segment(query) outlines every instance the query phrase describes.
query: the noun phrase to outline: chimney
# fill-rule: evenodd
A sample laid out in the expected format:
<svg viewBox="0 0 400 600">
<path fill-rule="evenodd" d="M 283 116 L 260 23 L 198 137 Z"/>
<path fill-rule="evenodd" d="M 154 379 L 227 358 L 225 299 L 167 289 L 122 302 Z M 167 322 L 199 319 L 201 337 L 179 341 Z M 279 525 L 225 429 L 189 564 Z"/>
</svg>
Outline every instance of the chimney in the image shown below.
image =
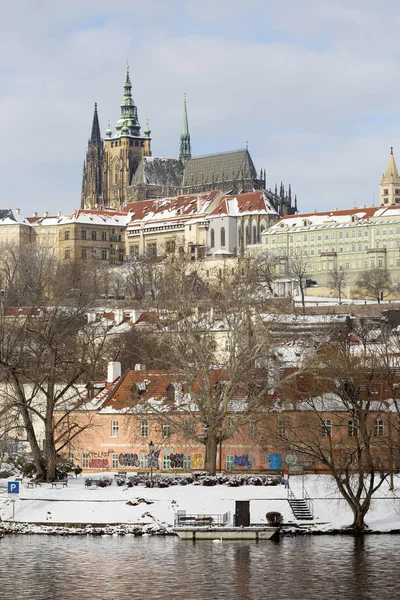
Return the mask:
<svg viewBox="0 0 400 600">
<path fill-rule="evenodd" d="M 201 195 L 198 195 L 197 198 L 197 212 L 200 212 L 202 208 L 202 199 Z"/>
<path fill-rule="evenodd" d="M 146 365 L 137 363 L 138 364 L 135 364 L 134 370 L 137 371 L 146 371 Z"/>
<path fill-rule="evenodd" d="M 107 381 L 108 383 L 112 383 L 121 376 L 121 362 L 111 361 L 108 364 L 108 368 Z"/>
<path fill-rule="evenodd" d="M 36 218 L 38 215 L 38 213 L 37 212 L 33 212 L 32 216 Z"/>
<path fill-rule="evenodd" d="M 61 211 L 58 211 L 57 213 L 57 217 L 61 217 Z"/>
<path fill-rule="evenodd" d="M 338 210 L 338 207 L 336 207 L 332 210 L 335 212 L 339 211 Z"/>
<path fill-rule="evenodd" d="M 124 311 L 121 309 L 115 309 L 114 312 L 114 316 L 115 324 L 117 325 L 121 324 L 124 318 Z"/>
<path fill-rule="evenodd" d="M 316 213 L 316 209 L 313 209 L 309 212 L 313 213 Z"/>
<path fill-rule="evenodd" d="M 362 209 L 366 208 L 366 205 L 362 204 L 362 206 L 361 204 L 359 208 L 363 208 Z"/>
<path fill-rule="evenodd" d="M 48 213 L 46 210 L 44 213 L 44 218 L 47 218 L 48 217 Z"/>
<path fill-rule="evenodd" d="M 17 215 L 20 215 L 20 210 L 21 209 L 17 208 L 16 207 L 15 212 Z"/>
</svg>

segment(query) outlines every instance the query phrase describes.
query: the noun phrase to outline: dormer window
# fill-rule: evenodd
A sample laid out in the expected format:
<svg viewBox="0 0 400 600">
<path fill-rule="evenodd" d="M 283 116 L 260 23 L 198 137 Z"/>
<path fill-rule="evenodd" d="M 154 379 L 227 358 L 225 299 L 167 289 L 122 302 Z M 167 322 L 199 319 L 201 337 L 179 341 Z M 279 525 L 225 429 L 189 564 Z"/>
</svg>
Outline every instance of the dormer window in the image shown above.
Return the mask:
<svg viewBox="0 0 400 600">
<path fill-rule="evenodd" d="M 166 390 L 167 394 L 167 401 L 170 402 L 174 402 L 175 400 L 175 386 L 171 383 L 167 386 Z"/>
</svg>

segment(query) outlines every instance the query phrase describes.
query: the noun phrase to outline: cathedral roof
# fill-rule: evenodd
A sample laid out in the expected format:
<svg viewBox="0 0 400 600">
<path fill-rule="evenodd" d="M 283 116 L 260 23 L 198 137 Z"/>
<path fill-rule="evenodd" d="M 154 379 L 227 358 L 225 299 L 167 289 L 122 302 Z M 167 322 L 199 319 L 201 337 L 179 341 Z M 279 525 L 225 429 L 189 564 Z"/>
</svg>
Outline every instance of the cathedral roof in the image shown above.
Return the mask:
<svg viewBox="0 0 400 600">
<path fill-rule="evenodd" d="M 277 215 L 277 212 L 273 206 L 269 201 L 266 194 L 263 190 L 250 192 L 234 195 L 226 195 L 219 204 L 210 214 L 210 218 L 221 216 L 240 216 L 254 214 Z"/>
<path fill-rule="evenodd" d="M 165 186 L 180 187 L 182 179 L 183 167 L 180 160 L 176 159 L 155 157 L 142 157 L 137 169 L 132 179 L 131 185 L 147 184 L 148 185 Z"/>
<path fill-rule="evenodd" d="M 187 187 L 205 184 L 211 184 L 215 182 L 230 181 L 245 179 L 255 179 L 257 176 L 253 162 L 247 149 L 215 154 L 191 158 L 188 162 L 184 170 L 183 183 L 183 187 Z"/>
</svg>

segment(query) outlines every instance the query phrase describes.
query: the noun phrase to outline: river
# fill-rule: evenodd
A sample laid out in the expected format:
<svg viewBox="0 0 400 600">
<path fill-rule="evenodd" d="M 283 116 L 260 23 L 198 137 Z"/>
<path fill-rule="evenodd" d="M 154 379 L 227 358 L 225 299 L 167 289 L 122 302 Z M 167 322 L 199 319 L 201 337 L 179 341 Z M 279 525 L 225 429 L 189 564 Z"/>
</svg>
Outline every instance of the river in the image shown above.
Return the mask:
<svg viewBox="0 0 400 600">
<path fill-rule="evenodd" d="M 394 535 L 373 535 L 357 540 L 350 537 L 327 536 L 315 537 L 285 537 L 278 542 L 268 541 L 257 544 L 253 542 L 185 542 L 169 537 L 69 537 L 21 535 L 4 537 L 0 542 L 0 600 L 170 600 L 212 600 L 216 599 L 261 600 L 340 600 L 395 599 L 400 597 L 400 577 L 399 537 Z"/>
</svg>

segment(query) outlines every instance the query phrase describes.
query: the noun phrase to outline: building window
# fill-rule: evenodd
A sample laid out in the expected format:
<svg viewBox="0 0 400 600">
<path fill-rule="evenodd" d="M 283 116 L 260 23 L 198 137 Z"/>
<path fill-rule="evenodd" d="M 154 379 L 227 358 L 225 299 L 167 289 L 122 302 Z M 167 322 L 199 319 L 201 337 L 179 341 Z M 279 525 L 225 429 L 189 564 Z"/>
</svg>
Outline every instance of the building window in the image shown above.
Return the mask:
<svg viewBox="0 0 400 600">
<path fill-rule="evenodd" d="M 170 240 L 166 242 L 166 252 L 169 253 L 175 253 L 175 240 Z"/>
<path fill-rule="evenodd" d="M 286 427 L 285 423 L 281 422 L 279 422 L 278 425 L 278 435 L 280 439 L 284 439 L 286 436 Z"/>
<path fill-rule="evenodd" d="M 81 232 L 81 238 L 82 240 L 86 240 L 87 238 L 87 231 L 84 229 L 82 229 Z"/>
<path fill-rule="evenodd" d="M 114 453 L 112 455 L 112 467 L 113 469 L 117 469 L 119 465 L 118 458 L 118 454 Z"/>
<path fill-rule="evenodd" d="M 97 241 L 97 232 L 92 230 L 91 233 L 91 237 L 92 241 Z"/>
<path fill-rule="evenodd" d="M 155 243 L 150 243 L 148 244 L 147 244 L 146 248 L 148 256 L 151 257 L 156 258 L 157 256 L 157 244 Z"/>
<path fill-rule="evenodd" d="M 106 250 L 102 250 L 102 260 L 107 260 L 107 252 Z"/>
<path fill-rule="evenodd" d="M 71 251 L 68 249 L 64 251 L 64 258 L 66 259 L 70 259 L 71 257 Z"/>
<path fill-rule="evenodd" d="M 222 227 L 220 232 L 221 240 L 221 247 L 225 247 L 225 229 L 226 228 Z"/>
<path fill-rule="evenodd" d="M 148 456 L 145 454 L 141 454 L 140 459 L 140 468 L 143 469 L 147 469 L 148 467 Z"/>
<path fill-rule="evenodd" d="M 384 433 L 384 424 L 383 420 L 379 419 L 375 421 L 374 426 L 374 430 L 373 432 L 375 437 L 382 437 Z"/>
<path fill-rule="evenodd" d="M 214 229 L 211 229 L 210 236 L 210 247 L 213 248 L 215 247 L 215 234 Z"/>
<path fill-rule="evenodd" d="M 89 456 L 87 452 L 83 452 L 82 455 L 82 468 L 88 468 L 89 466 Z"/>
<path fill-rule="evenodd" d="M 378 267 L 383 267 L 383 260 L 384 259 L 380 258 L 378 260 Z"/>
<path fill-rule="evenodd" d="M 324 419 L 322 423 L 322 430 L 321 434 L 323 438 L 331 437 L 332 435 L 332 420 L 328 419 Z"/>
<path fill-rule="evenodd" d="M 228 337 L 225 341 L 225 351 L 228 352 L 231 350 L 231 345 L 230 340 Z"/>
<path fill-rule="evenodd" d="M 163 469 L 165 470 L 169 470 L 170 468 L 170 457 L 168 454 L 164 454 L 163 457 Z"/>
<path fill-rule="evenodd" d="M 70 230 L 66 230 L 64 233 L 64 240 L 70 240 Z"/>
<path fill-rule="evenodd" d="M 107 233 L 106 231 L 102 231 L 101 233 L 102 241 L 107 241 Z"/>
<path fill-rule="evenodd" d="M 119 433 L 119 428 L 118 421 L 112 421 L 111 433 L 111 437 L 113 437 L 117 438 Z"/>
<path fill-rule="evenodd" d="M 170 435 L 170 427 L 169 423 L 163 423 L 162 426 L 162 437 L 164 438 L 168 438 Z"/>
<path fill-rule="evenodd" d="M 347 427 L 348 429 L 348 437 L 356 437 L 356 428 L 353 420 L 349 420 L 348 423 Z"/>
<path fill-rule="evenodd" d="M 249 426 L 249 435 L 250 439 L 255 439 L 257 434 L 257 425 L 256 421 L 250 421 Z"/>
<path fill-rule="evenodd" d="M 87 257 L 87 250 L 86 248 L 82 248 L 81 251 L 81 257 L 82 259 L 86 259 Z"/>
<path fill-rule="evenodd" d="M 148 422 L 147 420 L 143 420 L 142 419 L 140 428 L 141 436 L 142 437 L 147 437 L 148 435 Z"/>
<path fill-rule="evenodd" d="M 233 455 L 227 455 L 226 458 L 226 470 L 228 471 L 232 471 L 233 469 L 234 463 L 234 459 Z"/>
<path fill-rule="evenodd" d="M 252 228 L 253 234 L 253 244 L 257 244 L 258 241 L 257 236 L 257 226 L 255 225 L 254 224 Z"/>
</svg>

